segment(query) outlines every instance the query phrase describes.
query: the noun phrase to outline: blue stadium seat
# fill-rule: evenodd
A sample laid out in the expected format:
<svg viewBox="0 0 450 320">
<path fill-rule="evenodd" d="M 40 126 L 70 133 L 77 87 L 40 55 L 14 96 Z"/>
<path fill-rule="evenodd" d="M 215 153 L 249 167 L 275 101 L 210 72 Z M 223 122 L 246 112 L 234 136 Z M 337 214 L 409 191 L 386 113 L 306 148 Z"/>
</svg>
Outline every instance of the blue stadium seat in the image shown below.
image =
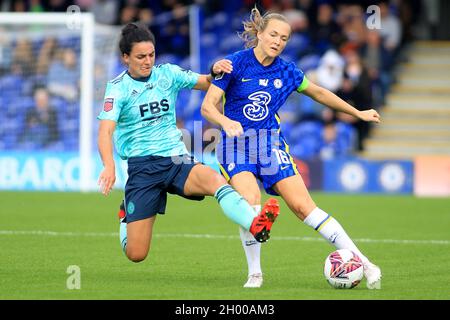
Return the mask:
<svg viewBox="0 0 450 320">
<path fill-rule="evenodd" d="M 245 47 L 244 46 L 242 39 L 239 38 L 237 34 L 230 34 L 224 38 L 220 45 L 220 48 L 221 52 L 228 54 L 233 52 L 236 51 L 241 50 Z"/>
<path fill-rule="evenodd" d="M 55 96 L 50 98 L 50 105 L 56 109 L 59 114 L 64 113 L 65 113 L 67 108 L 66 108 L 69 103 L 64 98 Z"/>
<path fill-rule="evenodd" d="M 207 33 L 205 33 L 201 35 L 201 39 L 200 42 L 202 47 L 210 49 L 216 47 L 219 42 L 217 35 L 211 32 Z"/>
<path fill-rule="evenodd" d="M 320 142 L 323 124 L 318 121 L 304 121 L 306 122 L 301 122 L 297 125 L 292 128 L 288 135 L 290 140 L 294 143 L 300 142 L 307 138 L 316 140 Z"/>
<path fill-rule="evenodd" d="M 308 72 L 306 71 L 317 69 L 319 65 L 320 60 L 320 56 L 315 54 L 310 54 L 312 55 L 307 55 L 303 57 L 298 61 L 297 66 L 304 72 Z"/>
<path fill-rule="evenodd" d="M 81 47 L 80 44 L 80 36 L 62 36 L 57 39 L 58 45 L 61 48 L 71 48 L 75 50 L 75 51 L 79 51 Z"/>
<path fill-rule="evenodd" d="M 336 123 L 336 131 L 337 141 L 339 148 L 340 149 L 345 153 L 350 153 L 355 147 L 357 135 L 356 130 L 352 125 L 347 123 L 341 122 L 340 121 Z"/>
<path fill-rule="evenodd" d="M 309 39 L 305 36 L 297 33 L 293 33 L 284 51 L 284 54 L 287 55 L 292 56 L 295 61 L 299 58 L 302 53 L 307 49 L 310 43 Z"/>
<path fill-rule="evenodd" d="M 290 146 L 290 153 L 295 157 L 301 159 L 311 159 L 318 156 L 320 149 L 320 143 L 321 142 L 316 139 L 312 138 L 306 138 L 301 141 L 297 143 Z"/>
</svg>

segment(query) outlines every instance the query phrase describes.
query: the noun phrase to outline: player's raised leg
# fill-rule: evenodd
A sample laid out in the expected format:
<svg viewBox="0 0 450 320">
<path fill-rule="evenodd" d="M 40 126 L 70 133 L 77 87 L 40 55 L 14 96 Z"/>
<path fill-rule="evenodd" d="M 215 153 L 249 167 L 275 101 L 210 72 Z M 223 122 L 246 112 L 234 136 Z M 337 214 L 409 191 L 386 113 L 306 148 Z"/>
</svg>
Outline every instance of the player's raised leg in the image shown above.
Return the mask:
<svg viewBox="0 0 450 320">
<path fill-rule="evenodd" d="M 214 196 L 217 200 L 226 216 L 231 220 L 250 232 L 258 242 L 264 242 L 269 239 L 271 227 L 279 212 L 279 207 L 276 199 L 269 199 L 260 213 L 256 214 L 253 209 L 245 199 L 229 185 L 223 177 L 215 171 L 209 167 L 201 164 L 197 164 L 191 170 L 184 186 L 184 194 L 189 196 L 204 195 Z"/>
<path fill-rule="evenodd" d="M 152 217 L 127 223 L 125 220 L 126 216 L 126 211 L 123 201 L 120 206 L 119 214 L 120 228 L 120 243 L 123 251 L 129 259 L 134 262 L 141 262 L 147 257 L 150 247 L 154 222 L 156 218 L 156 214 Z"/>
<path fill-rule="evenodd" d="M 276 183 L 274 188 L 282 197 L 286 202 L 289 207 L 297 216 L 301 220 L 306 224 L 318 231 L 323 237 L 338 249 L 349 249 L 359 255 L 363 262 L 364 266 L 364 274 L 367 280 L 367 287 L 370 289 L 379 289 L 381 286 L 381 272 L 378 266 L 371 263 L 367 257 L 362 254 L 342 227 L 337 220 L 316 206 L 309 193 L 300 175 L 295 175 L 282 180 Z"/>
<path fill-rule="evenodd" d="M 246 256 L 248 267 L 248 276 L 247 281 L 243 286 L 247 288 L 254 288 L 261 287 L 263 283 L 263 276 L 260 259 L 261 244 L 255 240 L 254 236 L 248 231 L 241 227 L 239 227 L 239 232 L 243 248 Z M 244 171 L 233 176 L 230 182 L 231 186 L 242 196 L 247 200 L 257 214 L 261 211 L 261 193 L 255 177 L 252 172 Z"/>
</svg>

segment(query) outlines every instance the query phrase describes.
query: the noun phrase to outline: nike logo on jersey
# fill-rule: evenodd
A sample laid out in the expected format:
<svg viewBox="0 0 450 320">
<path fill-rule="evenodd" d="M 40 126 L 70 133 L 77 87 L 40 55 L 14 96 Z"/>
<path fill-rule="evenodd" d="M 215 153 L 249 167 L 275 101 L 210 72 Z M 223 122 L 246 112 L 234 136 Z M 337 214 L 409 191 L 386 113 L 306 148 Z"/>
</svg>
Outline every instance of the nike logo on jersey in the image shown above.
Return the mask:
<svg viewBox="0 0 450 320">
<path fill-rule="evenodd" d="M 251 79 L 242 78 L 241 81 L 243 82 L 247 82 L 253 80 Z"/>
<path fill-rule="evenodd" d="M 285 170 L 285 169 L 289 168 L 289 164 L 288 166 L 283 166 L 282 165 L 281 170 Z"/>
</svg>

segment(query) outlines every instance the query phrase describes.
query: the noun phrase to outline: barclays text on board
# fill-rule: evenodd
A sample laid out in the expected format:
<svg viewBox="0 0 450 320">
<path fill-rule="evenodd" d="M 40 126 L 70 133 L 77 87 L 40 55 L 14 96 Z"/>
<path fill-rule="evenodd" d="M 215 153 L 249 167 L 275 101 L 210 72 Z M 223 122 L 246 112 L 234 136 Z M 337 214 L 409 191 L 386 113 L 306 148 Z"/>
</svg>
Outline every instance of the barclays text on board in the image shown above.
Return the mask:
<svg viewBox="0 0 450 320">
<path fill-rule="evenodd" d="M 309 161 L 299 168 L 305 177 L 312 181 L 320 179 L 319 183 L 315 183 L 318 187 L 312 189 L 333 192 L 358 193 L 391 193 L 412 194 L 414 189 L 414 163 L 410 161 L 372 161 L 355 158 L 338 159 L 323 161 Z M 10 153 L 2 152 L 0 156 L 0 190 L 13 190 L 80 191 L 80 162 L 78 153 L 52 153 L 20 152 Z M 127 162 L 116 158 L 116 188 L 123 188 L 126 178 Z M 102 164 L 98 155 L 94 153 L 92 158 L 93 170 L 90 184 L 92 192 L 97 190 L 97 179 L 102 169 Z M 217 167 L 212 156 L 203 160 L 213 168 Z"/>
<path fill-rule="evenodd" d="M 79 191 L 80 187 L 80 161 L 77 153 L 31 153 L 17 152 L 15 153 L 0 153 L 0 190 L 59 191 Z M 100 159 L 93 159 L 95 176 L 92 177 L 91 185 L 94 191 L 96 187 L 96 180 L 101 168 L 101 164 Z M 117 184 L 118 187 L 122 186 L 124 179 L 123 169 L 119 165 Z"/>
</svg>

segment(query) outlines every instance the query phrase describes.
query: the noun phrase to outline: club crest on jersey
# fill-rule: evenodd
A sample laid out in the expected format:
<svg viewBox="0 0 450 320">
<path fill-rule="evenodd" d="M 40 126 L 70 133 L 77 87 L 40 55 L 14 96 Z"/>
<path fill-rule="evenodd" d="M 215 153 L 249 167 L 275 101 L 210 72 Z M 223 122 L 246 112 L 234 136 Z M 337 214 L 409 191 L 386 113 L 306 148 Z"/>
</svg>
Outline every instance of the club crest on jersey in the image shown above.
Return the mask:
<svg viewBox="0 0 450 320">
<path fill-rule="evenodd" d="M 283 84 L 281 80 L 280 79 L 276 79 L 275 78 L 274 83 L 275 88 L 279 89 L 280 88 L 281 88 Z"/>
<path fill-rule="evenodd" d="M 244 116 L 248 119 L 252 121 L 259 121 L 263 120 L 268 116 L 269 112 L 268 104 L 271 100 L 271 95 L 264 91 L 255 92 L 248 96 L 248 98 L 251 102 L 250 104 L 246 104 L 243 109 Z"/>
<path fill-rule="evenodd" d="M 170 85 L 169 79 L 168 81 L 166 78 L 160 78 L 158 82 L 158 86 L 161 90 L 165 90 L 169 89 Z"/>
<path fill-rule="evenodd" d="M 112 110 L 113 108 L 114 98 L 106 98 L 104 101 L 103 110 L 106 112 L 108 112 Z"/>
</svg>

